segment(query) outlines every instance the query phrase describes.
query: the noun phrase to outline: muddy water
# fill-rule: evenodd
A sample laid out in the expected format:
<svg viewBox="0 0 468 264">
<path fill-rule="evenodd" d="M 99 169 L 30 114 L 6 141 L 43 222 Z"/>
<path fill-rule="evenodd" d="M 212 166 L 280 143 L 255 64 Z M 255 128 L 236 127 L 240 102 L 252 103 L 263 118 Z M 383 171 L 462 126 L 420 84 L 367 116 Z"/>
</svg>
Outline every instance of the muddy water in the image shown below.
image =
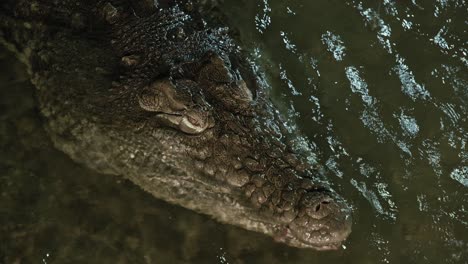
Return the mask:
<svg viewBox="0 0 468 264">
<path fill-rule="evenodd" d="M 271 84 L 274 99 L 305 135 L 318 163 L 328 172 L 330 184 L 354 207 L 354 223 L 352 235 L 339 251 L 325 252 L 288 248 L 261 235 L 217 223 L 207 217 L 158 201 L 131 184 L 113 177 L 97 174 L 74 163 L 53 148 L 41 126 L 41 118 L 36 107 L 33 90 L 22 67 L 10 54 L 2 52 L 0 78 L 0 263 L 468 263 L 468 34 L 468 4 L 464 1 L 409 1 L 267 0 L 225 0 L 221 8 L 231 27 L 237 29 L 243 47 L 257 65 L 262 68 Z"/>
</svg>

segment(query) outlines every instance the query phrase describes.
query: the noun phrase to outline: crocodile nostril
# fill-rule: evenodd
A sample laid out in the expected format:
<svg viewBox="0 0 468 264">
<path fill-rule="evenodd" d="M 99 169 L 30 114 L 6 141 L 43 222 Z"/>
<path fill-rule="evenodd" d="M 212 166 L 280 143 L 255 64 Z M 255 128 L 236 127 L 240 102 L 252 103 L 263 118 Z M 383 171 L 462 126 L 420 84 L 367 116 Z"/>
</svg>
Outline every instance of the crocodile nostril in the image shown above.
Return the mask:
<svg viewBox="0 0 468 264">
<path fill-rule="evenodd" d="M 317 206 L 316 204 L 315 211 L 316 212 L 317 212 L 321 209 L 321 205 L 320 202 Z"/>
<path fill-rule="evenodd" d="M 332 196 L 327 193 L 315 192 L 311 192 L 304 194 L 300 202 L 301 204 L 302 212 L 314 219 L 321 219 L 326 217 L 331 214 L 334 210 L 336 206 L 335 202 Z"/>
<path fill-rule="evenodd" d="M 323 207 L 327 207 L 325 206 L 331 202 L 328 200 L 324 200 L 322 201 L 315 206 L 315 212 L 317 212 L 323 209 L 325 208 Z"/>
</svg>

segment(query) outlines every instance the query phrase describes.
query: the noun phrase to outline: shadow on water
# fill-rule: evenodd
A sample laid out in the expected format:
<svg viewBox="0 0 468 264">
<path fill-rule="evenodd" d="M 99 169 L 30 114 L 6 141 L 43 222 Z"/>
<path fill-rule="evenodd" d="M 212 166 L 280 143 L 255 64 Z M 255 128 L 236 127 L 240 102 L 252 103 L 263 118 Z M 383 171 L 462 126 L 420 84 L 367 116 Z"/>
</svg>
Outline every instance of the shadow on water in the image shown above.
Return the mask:
<svg viewBox="0 0 468 264">
<path fill-rule="evenodd" d="M 205 216 L 156 200 L 127 181 L 95 173 L 74 163 L 53 147 L 41 125 L 41 120 L 34 98 L 34 92 L 21 65 L 8 53 L 1 52 L 0 91 L 0 263 L 468 263 L 468 113 L 467 6 L 465 1 L 378 1 L 333 1 L 224 0 L 220 7 L 254 61 L 263 68 L 273 87 L 274 98 L 308 138 L 317 163 L 327 171 L 330 181 L 354 208 L 354 225 L 352 234 L 341 251 L 320 252 L 290 248 L 276 243 L 261 235 L 218 223 Z"/>
</svg>

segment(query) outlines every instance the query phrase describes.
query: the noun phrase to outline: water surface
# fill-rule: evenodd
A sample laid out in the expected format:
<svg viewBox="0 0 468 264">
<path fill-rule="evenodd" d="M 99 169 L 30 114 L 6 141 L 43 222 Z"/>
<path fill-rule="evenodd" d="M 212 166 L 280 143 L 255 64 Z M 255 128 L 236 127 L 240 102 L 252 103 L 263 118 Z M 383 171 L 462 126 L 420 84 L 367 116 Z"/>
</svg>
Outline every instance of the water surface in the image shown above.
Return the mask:
<svg viewBox="0 0 468 264">
<path fill-rule="evenodd" d="M 218 223 L 205 216 L 156 200 L 130 183 L 111 176 L 97 174 L 73 162 L 53 147 L 42 127 L 42 121 L 35 102 L 33 88 L 20 64 L 8 53 L 2 51 L 0 79 L 0 263 L 468 263 L 468 44 L 468 6 L 466 1 L 412 1 L 264 0 L 225 0 L 220 7 L 252 61 L 262 69 L 272 86 L 273 99 L 307 139 L 304 143 L 314 150 L 313 159 L 328 173 L 330 183 L 354 208 L 353 232 L 340 251 L 327 252 L 290 248 L 261 235 Z"/>
</svg>

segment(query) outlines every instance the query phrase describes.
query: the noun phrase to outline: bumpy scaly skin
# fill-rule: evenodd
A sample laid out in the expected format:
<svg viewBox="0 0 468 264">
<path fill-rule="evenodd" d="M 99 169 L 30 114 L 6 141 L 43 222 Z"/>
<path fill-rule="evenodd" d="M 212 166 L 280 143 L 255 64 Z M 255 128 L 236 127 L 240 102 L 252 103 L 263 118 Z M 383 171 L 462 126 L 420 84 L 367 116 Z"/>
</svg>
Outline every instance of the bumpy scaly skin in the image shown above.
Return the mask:
<svg viewBox="0 0 468 264">
<path fill-rule="evenodd" d="M 337 248 L 351 231 L 351 211 L 340 197 L 321 181 L 305 159 L 305 154 L 294 145 L 297 135 L 288 130 L 278 112 L 267 98 L 265 84 L 245 61 L 225 29 L 207 27 L 190 5 L 176 6 L 160 10 L 153 8 L 145 1 L 135 1 L 130 4 L 84 1 L 63 1 L 59 3 L 22 0 L 8 1 L 4 4 L 0 22 L 0 37 L 7 46 L 16 51 L 29 67 L 33 83 L 38 87 L 38 97 L 42 112 L 47 120 L 47 128 L 56 146 L 76 160 L 104 173 L 122 175 L 157 197 L 212 216 L 221 221 L 264 233 L 290 245 L 324 250 Z"/>
</svg>

